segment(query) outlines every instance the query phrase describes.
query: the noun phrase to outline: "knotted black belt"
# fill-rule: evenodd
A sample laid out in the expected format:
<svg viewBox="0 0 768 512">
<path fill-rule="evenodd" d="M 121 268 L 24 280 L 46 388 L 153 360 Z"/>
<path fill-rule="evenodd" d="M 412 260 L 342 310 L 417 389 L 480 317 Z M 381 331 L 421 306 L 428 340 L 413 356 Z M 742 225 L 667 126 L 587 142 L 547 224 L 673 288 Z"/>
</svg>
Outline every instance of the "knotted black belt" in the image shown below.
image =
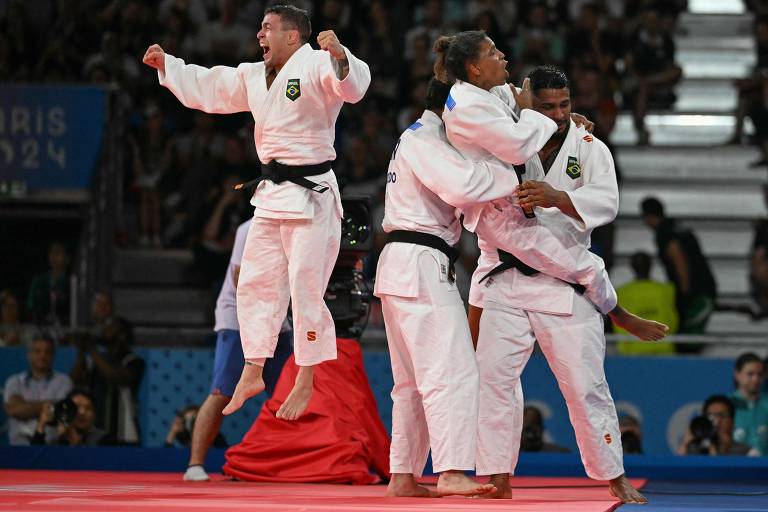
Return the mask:
<svg viewBox="0 0 768 512">
<path fill-rule="evenodd" d="M 456 248 L 451 246 L 439 236 L 413 231 L 397 230 L 388 233 L 386 243 L 399 242 L 420 245 L 432 248 L 440 251 L 448 257 L 449 261 L 449 266 L 447 270 L 447 276 L 450 283 L 455 282 L 455 264 L 460 254 Z"/>
<path fill-rule="evenodd" d="M 499 249 L 498 250 L 500 264 L 495 267 L 489 272 L 481 278 L 479 282 L 510 269 L 516 269 L 526 276 L 532 276 L 540 273 L 539 271 L 527 265 L 512 254 Z M 582 294 L 587 290 L 583 285 L 563 281 L 572 286 L 577 293 Z"/>
<path fill-rule="evenodd" d="M 279 163 L 274 159 L 267 164 L 261 164 L 261 176 L 253 180 L 236 185 L 234 188 L 238 190 L 258 185 L 262 180 L 269 180 L 277 184 L 287 181 L 319 193 L 322 193 L 328 190 L 327 186 L 317 184 L 307 179 L 307 177 L 323 174 L 331 169 L 332 161 L 328 161 L 318 164 L 298 166 L 291 166 Z"/>
</svg>

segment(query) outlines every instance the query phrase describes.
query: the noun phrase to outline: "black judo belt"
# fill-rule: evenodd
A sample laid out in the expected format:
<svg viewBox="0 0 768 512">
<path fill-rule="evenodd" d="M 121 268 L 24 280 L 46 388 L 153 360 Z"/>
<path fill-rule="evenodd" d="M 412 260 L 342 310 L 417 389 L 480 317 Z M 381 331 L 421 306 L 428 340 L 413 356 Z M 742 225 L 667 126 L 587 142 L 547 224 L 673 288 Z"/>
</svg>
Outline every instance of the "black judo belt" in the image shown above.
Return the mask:
<svg viewBox="0 0 768 512">
<path fill-rule="evenodd" d="M 540 273 L 539 271 L 527 265 L 512 254 L 499 249 L 498 252 L 500 263 L 484 276 L 483 276 L 479 282 L 481 282 L 500 273 L 510 269 L 516 269 L 524 275 L 527 276 L 532 276 Z M 587 290 L 583 285 L 563 281 L 572 286 L 577 293 L 582 294 Z"/>
<path fill-rule="evenodd" d="M 331 169 L 332 161 L 328 161 L 318 164 L 298 166 L 291 166 L 279 163 L 274 159 L 267 164 L 261 164 L 261 176 L 253 180 L 236 185 L 234 188 L 238 190 L 258 185 L 262 180 L 268 180 L 278 184 L 287 181 L 319 193 L 327 191 L 328 187 L 310 181 L 307 177 L 323 174 Z"/>
<path fill-rule="evenodd" d="M 448 257 L 449 261 L 449 265 L 446 273 L 450 283 L 455 282 L 455 263 L 458 259 L 460 253 L 456 248 L 451 246 L 439 236 L 413 231 L 397 230 L 388 233 L 386 243 L 399 242 L 420 245 L 432 248 L 440 251 Z"/>
</svg>

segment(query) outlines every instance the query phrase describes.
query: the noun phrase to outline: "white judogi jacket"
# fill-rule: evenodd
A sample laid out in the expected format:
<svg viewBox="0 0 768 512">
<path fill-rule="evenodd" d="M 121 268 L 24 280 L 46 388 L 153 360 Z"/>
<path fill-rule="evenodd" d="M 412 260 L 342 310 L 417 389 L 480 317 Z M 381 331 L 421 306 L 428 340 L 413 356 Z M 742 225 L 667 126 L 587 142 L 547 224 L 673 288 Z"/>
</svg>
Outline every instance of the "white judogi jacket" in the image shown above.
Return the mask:
<svg viewBox="0 0 768 512">
<path fill-rule="evenodd" d="M 338 79 L 330 56 L 326 51 L 315 50 L 307 43 L 295 52 L 281 69 L 267 90 L 265 62 L 240 64 L 236 67 L 217 66 L 210 68 L 185 63 L 181 59 L 165 54 L 165 73 L 158 71 L 160 84 L 168 88 L 185 106 L 211 113 L 230 113 L 250 111 L 255 119 L 254 138 L 257 152 L 261 161 L 267 163 L 273 160 L 289 165 L 305 165 L 316 164 L 335 159 L 334 143 L 336 118 L 344 102 L 353 103 L 361 100 L 369 85 L 371 78 L 368 66 L 344 48 L 349 64 L 349 74 L 342 80 Z M 265 180 L 260 183 L 251 200 L 255 210 L 255 216 L 282 219 L 311 218 L 315 210 L 309 194 L 316 193 L 287 181 L 279 184 Z M 340 196 L 333 171 L 311 178 L 315 183 L 326 183 L 335 195 L 339 214 L 342 214 Z"/>
<path fill-rule="evenodd" d="M 451 89 L 443 115 L 448 138 L 452 145 L 461 151 L 464 156 L 472 160 L 498 160 L 507 164 L 522 164 L 534 156 L 557 129 L 556 123 L 547 117 L 533 110 L 527 109 L 520 112 L 508 85 L 497 86 L 488 91 L 484 90 L 469 83 L 458 80 Z M 478 262 L 478 272 L 484 275 L 499 263 L 498 253 L 480 238 L 479 240 L 480 256 Z M 465 226 L 472 231 L 477 219 L 472 216 L 470 211 L 465 211 Z M 481 302 L 478 291 L 472 289 L 470 301 Z"/>
<path fill-rule="evenodd" d="M 442 120 L 432 111 L 426 110 L 421 117 L 402 134 L 393 152 L 388 169 L 383 226 L 385 232 L 400 230 L 416 231 L 439 236 L 450 245 L 456 245 L 461 234 L 461 224 L 456 215 L 456 207 L 485 202 L 512 195 L 519 182 L 516 174 L 498 161 L 489 160 L 474 163 L 466 159 L 448 142 Z M 418 269 L 413 263 L 416 255 L 426 248 L 415 244 L 395 243 L 389 245 L 379 261 L 379 269 L 388 269 L 377 274 L 375 295 L 385 294 L 414 298 L 418 292 Z"/>
<path fill-rule="evenodd" d="M 557 223 L 575 242 L 589 248 L 591 231 L 596 227 L 611 222 L 618 213 L 618 190 L 613 159 L 605 144 L 571 121 L 569 132 L 556 158 L 546 175 L 538 154 L 526 163 L 525 180 L 545 181 L 554 188 L 568 193 L 583 222 L 564 215 L 556 208 L 536 208 L 536 214 L 548 223 Z M 485 299 L 527 310 L 558 314 L 570 314 L 572 310 L 574 289 L 557 278 L 541 273 L 529 277 L 515 270 L 505 271 L 504 286 L 496 286 L 486 292 Z"/>
</svg>

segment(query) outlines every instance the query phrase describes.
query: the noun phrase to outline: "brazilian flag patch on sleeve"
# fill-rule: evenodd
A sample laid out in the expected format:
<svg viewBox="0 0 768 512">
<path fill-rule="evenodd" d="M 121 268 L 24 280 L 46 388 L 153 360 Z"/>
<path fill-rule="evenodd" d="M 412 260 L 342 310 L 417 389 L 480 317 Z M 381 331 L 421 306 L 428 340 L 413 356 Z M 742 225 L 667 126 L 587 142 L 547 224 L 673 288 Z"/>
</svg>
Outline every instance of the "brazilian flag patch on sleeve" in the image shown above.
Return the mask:
<svg viewBox="0 0 768 512">
<path fill-rule="evenodd" d="M 286 97 L 292 101 L 294 101 L 301 96 L 300 85 L 300 79 L 296 79 L 289 79 L 287 83 L 286 92 Z"/>
<path fill-rule="evenodd" d="M 581 170 L 580 165 L 576 157 L 569 156 L 567 162 L 566 173 L 570 178 L 575 179 L 579 178 L 581 175 Z"/>
</svg>

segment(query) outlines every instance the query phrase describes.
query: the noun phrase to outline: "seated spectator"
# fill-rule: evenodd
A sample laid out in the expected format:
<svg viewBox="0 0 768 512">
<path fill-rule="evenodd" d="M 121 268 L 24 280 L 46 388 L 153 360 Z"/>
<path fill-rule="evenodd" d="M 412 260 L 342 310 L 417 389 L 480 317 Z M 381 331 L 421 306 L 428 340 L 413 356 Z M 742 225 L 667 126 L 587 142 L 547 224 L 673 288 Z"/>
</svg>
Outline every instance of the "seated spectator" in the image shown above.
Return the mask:
<svg viewBox="0 0 768 512">
<path fill-rule="evenodd" d="M 745 353 L 737 358 L 734 370 L 734 382 L 737 389 L 729 396 L 735 407 L 734 430 L 733 436 L 735 441 L 746 444 L 755 449 L 760 456 L 768 455 L 768 396 L 761 393 L 765 369 L 763 361 L 754 353 Z"/>
<path fill-rule="evenodd" d="M 140 441 L 137 396 L 145 366 L 144 361 L 131 351 L 131 345 L 133 341 L 132 328 L 127 322 L 119 320 L 109 324 L 110 328 L 101 331 L 101 336 L 83 336 L 76 340 L 77 350 L 76 360 L 70 374 L 76 385 L 89 390 L 92 394 L 96 412 L 95 426 L 106 433 L 107 438 L 118 444 L 131 444 L 138 445 Z M 98 293 L 95 301 L 101 300 Z"/>
<path fill-rule="evenodd" d="M 94 427 L 95 416 L 93 399 L 90 394 L 81 389 L 74 389 L 67 395 L 65 399 L 55 404 L 47 404 L 42 408 L 31 444 L 36 445 L 43 444 L 77 446 L 75 445 L 92 446 L 108 444 L 103 431 Z M 52 429 L 54 435 L 49 435 Z"/>
<path fill-rule="evenodd" d="M 630 258 L 630 264 L 635 275 L 635 279 L 617 289 L 619 303 L 631 313 L 666 324 L 669 328 L 668 334 L 677 333 L 678 323 L 678 315 L 675 300 L 675 288 L 673 284 L 655 281 L 650 279 L 652 261 L 650 255 L 644 252 L 637 252 Z M 621 341 L 618 346 L 619 353 L 626 355 L 674 354 L 674 344 L 667 342 L 639 343 Z M 625 330 L 614 325 L 613 332 L 619 334 L 626 334 Z"/>
<path fill-rule="evenodd" d="M 23 339 L 29 334 L 21 322 L 21 317 L 19 309 L 19 303 L 15 294 L 10 290 L 0 291 L 0 346 L 15 346 L 32 340 Z"/>
<path fill-rule="evenodd" d="M 681 334 L 700 334 L 704 332 L 709 319 L 713 311 L 717 294 L 716 284 L 708 260 L 702 251 L 697 238 L 691 230 L 680 226 L 675 220 L 666 216 L 663 205 L 658 199 L 651 197 L 643 200 L 641 205 L 643 222 L 655 232 L 655 239 L 659 258 L 664 266 L 667 279 L 675 285 L 677 309 L 680 319 L 678 331 Z M 676 349 L 680 352 L 694 352 L 700 350 L 701 346 L 690 344 L 679 344 Z"/>
<path fill-rule="evenodd" d="M 47 338 L 35 338 L 29 345 L 27 354 L 28 370 L 11 376 L 6 380 L 4 390 L 4 401 L 5 411 L 9 418 L 9 445 L 28 445 L 35 432 L 38 418 L 42 410 L 63 399 L 72 388 L 72 382 L 66 374 L 53 371 L 53 363 L 55 351 L 53 341 Z"/>
<path fill-rule="evenodd" d="M 640 422 L 635 417 L 627 415 L 623 415 L 619 417 L 619 427 L 623 451 L 624 454 L 643 454 L 642 443 L 643 436 Z"/>
<path fill-rule="evenodd" d="M 547 436 L 544 429 L 544 422 L 542 413 L 537 407 L 531 406 L 525 406 L 523 413 L 523 423 L 521 445 L 521 451 L 538 452 L 570 452 L 570 449 L 546 441 Z"/>
<path fill-rule="evenodd" d="M 70 294 L 69 254 L 63 243 L 55 242 L 49 246 L 48 254 L 49 270 L 33 278 L 29 291 L 27 309 L 32 319 L 36 324 L 45 325 L 65 325 L 69 324 Z"/>
<path fill-rule="evenodd" d="M 674 87 L 682 78 L 682 69 L 675 64 L 675 46 L 672 34 L 664 31 L 659 13 L 653 9 L 649 9 L 643 15 L 641 26 L 629 44 L 629 51 L 625 57 L 627 82 L 625 86 L 625 91 L 633 107 L 633 117 L 639 145 L 648 145 L 650 136 L 644 121 L 649 105 L 668 109 L 675 101 Z"/>
<path fill-rule="evenodd" d="M 165 441 L 165 446 L 170 447 L 177 446 L 189 448 L 191 445 L 194 427 L 200 407 L 196 405 L 190 405 L 177 412 L 173 420 Z M 218 448 L 226 448 L 228 444 L 219 430 L 212 444 Z"/>
<path fill-rule="evenodd" d="M 693 418 L 677 451 L 677 455 L 758 455 L 749 445 L 735 441 L 733 435 L 735 410 L 733 404 L 729 398 L 723 395 L 712 395 L 705 401 L 702 411 L 703 415 Z"/>
</svg>

